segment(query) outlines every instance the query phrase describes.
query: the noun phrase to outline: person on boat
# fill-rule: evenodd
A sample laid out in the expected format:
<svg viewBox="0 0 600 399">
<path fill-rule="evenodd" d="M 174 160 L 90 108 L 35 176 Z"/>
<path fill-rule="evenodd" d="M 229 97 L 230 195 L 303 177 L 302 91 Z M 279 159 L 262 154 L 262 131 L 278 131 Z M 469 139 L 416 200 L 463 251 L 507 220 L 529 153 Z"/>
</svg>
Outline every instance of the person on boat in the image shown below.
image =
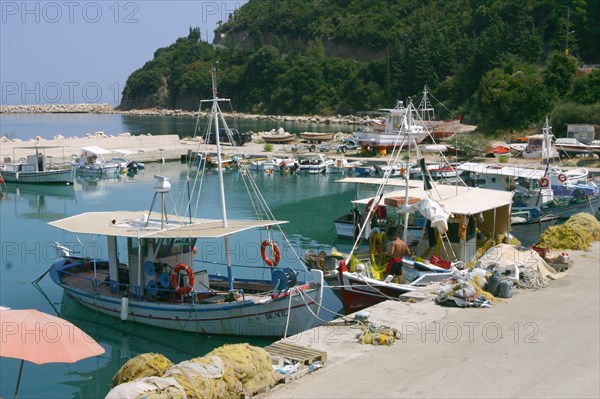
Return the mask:
<svg viewBox="0 0 600 399">
<path fill-rule="evenodd" d="M 389 259 L 388 264 L 386 270 L 386 275 L 392 275 L 397 278 L 397 282 L 401 282 L 402 272 L 402 260 L 403 256 L 407 255 L 411 255 L 410 249 L 406 243 L 402 240 L 400 238 L 396 232 L 392 237 L 390 252 L 387 254 L 392 257 Z"/>
</svg>

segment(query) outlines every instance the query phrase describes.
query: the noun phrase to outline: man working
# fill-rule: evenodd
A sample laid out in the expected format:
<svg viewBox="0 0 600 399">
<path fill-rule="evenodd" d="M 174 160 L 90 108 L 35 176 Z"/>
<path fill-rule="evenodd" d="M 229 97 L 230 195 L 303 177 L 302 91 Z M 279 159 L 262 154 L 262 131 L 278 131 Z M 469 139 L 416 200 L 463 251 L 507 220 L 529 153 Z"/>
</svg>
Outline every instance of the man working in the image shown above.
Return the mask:
<svg viewBox="0 0 600 399">
<path fill-rule="evenodd" d="M 399 277 L 397 283 L 401 283 L 402 270 L 402 257 L 405 255 L 411 255 L 410 250 L 405 242 L 401 240 L 398 234 L 393 234 L 391 244 L 391 248 L 389 253 L 387 254 L 391 256 L 386 269 L 386 275 L 391 275 Z"/>
</svg>

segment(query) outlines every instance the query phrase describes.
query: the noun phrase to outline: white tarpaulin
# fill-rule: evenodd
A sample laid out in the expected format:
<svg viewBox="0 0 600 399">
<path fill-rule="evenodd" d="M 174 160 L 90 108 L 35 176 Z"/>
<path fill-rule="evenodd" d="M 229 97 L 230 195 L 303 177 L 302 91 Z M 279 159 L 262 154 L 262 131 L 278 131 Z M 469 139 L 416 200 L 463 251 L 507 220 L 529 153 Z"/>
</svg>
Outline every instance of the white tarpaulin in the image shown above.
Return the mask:
<svg viewBox="0 0 600 399">
<path fill-rule="evenodd" d="M 442 235 L 448 231 L 448 220 L 450 216 L 438 203 L 426 198 L 415 204 L 400 208 L 401 213 L 417 211 L 427 219 L 431 221 L 431 226 L 437 229 Z"/>
</svg>

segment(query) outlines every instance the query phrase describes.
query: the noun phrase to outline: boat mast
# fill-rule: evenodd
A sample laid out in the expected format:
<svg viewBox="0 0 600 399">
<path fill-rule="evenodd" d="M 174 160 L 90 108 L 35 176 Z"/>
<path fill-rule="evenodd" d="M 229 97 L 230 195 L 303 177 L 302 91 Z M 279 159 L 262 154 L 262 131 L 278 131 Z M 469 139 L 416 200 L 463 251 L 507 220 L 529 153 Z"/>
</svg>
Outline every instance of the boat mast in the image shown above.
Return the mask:
<svg viewBox="0 0 600 399">
<path fill-rule="evenodd" d="M 215 138 L 217 150 L 217 162 L 219 182 L 221 209 L 223 228 L 227 228 L 227 217 L 225 199 L 224 183 L 222 163 L 222 158 L 220 141 L 219 116 L 221 115 L 218 103 L 216 77 L 217 63 L 215 63 L 211 71 L 212 83 L 212 92 L 213 96 L 211 114 L 213 115 L 215 126 Z"/>
<path fill-rule="evenodd" d="M 215 124 L 215 139 L 217 150 L 217 156 L 220 198 L 221 206 L 222 222 L 224 228 L 228 228 L 227 217 L 224 184 L 220 138 L 219 117 L 222 117 L 221 111 L 218 103 L 219 99 L 217 93 L 216 73 L 218 62 L 215 62 L 211 71 L 212 83 L 212 92 L 213 96 L 211 112 L 213 116 Z M 224 235 L 224 240 L 226 261 L 228 276 L 228 289 L 233 291 L 233 278 L 229 246 L 228 235 Z M 228 129 L 226 122 L 223 120 L 224 128 Z"/>
<path fill-rule="evenodd" d="M 405 171 L 405 179 L 406 183 L 405 188 L 405 201 L 404 206 L 407 207 L 409 199 L 409 180 L 410 160 L 411 142 L 413 138 L 412 133 L 412 110 L 414 106 L 412 102 L 412 98 L 409 97 L 405 116 L 407 124 L 407 130 L 406 134 L 407 150 L 406 162 Z M 407 211 L 404 215 L 404 222 L 403 241 L 407 244 L 408 225 L 409 219 L 409 214 Z"/>
</svg>

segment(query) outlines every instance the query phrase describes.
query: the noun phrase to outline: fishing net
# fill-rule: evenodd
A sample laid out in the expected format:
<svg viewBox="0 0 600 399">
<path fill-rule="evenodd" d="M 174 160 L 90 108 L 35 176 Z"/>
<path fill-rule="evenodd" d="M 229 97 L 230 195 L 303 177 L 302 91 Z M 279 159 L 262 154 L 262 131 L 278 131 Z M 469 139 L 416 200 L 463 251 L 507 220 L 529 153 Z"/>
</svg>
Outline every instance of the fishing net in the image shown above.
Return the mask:
<svg viewBox="0 0 600 399">
<path fill-rule="evenodd" d="M 173 377 L 184 390 L 188 398 L 231 398 L 240 396 L 241 389 L 235 389 L 235 383 L 231 382 L 235 380 L 232 369 L 226 370 L 223 362 L 219 357 L 213 356 L 204 356 L 179 363 L 166 370 L 165 377 Z"/>
<path fill-rule="evenodd" d="M 115 375 L 112 380 L 112 386 L 114 387 L 125 382 L 133 381 L 144 377 L 157 376 L 162 376 L 168 368 L 174 364 L 171 361 L 161 354 L 151 353 L 144 353 L 146 354 L 141 354 L 131 359 L 124 364 Z"/>
<path fill-rule="evenodd" d="M 592 215 L 588 213 L 579 213 L 570 217 L 564 224 L 560 225 L 551 226 L 540 236 L 540 240 L 537 246 L 553 249 L 589 250 L 593 241 L 600 239 L 600 222 Z"/>
<path fill-rule="evenodd" d="M 534 290 L 546 288 L 548 286 L 547 279 L 542 276 L 539 272 L 531 267 L 524 267 L 520 272 L 519 280 L 515 282 L 518 288 Z"/>
<path fill-rule="evenodd" d="M 262 392 L 275 385 L 277 380 L 277 376 L 273 369 L 271 357 L 264 349 L 252 346 L 248 344 L 236 344 L 232 345 L 224 345 L 210 352 L 207 356 L 218 356 L 222 359 L 226 369 L 231 369 L 233 372 L 233 379 L 236 383 L 232 388 L 251 395 Z M 241 384 L 241 387 L 237 384 Z"/>
<path fill-rule="evenodd" d="M 172 378 L 150 377 L 145 377 L 134 381 L 123 383 L 115 387 L 106 395 L 105 399 L 129 399 L 133 398 L 138 399 L 144 398 L 153 399 L 186 399 L 188 398 L 182 387 Z"/>
</svg>

